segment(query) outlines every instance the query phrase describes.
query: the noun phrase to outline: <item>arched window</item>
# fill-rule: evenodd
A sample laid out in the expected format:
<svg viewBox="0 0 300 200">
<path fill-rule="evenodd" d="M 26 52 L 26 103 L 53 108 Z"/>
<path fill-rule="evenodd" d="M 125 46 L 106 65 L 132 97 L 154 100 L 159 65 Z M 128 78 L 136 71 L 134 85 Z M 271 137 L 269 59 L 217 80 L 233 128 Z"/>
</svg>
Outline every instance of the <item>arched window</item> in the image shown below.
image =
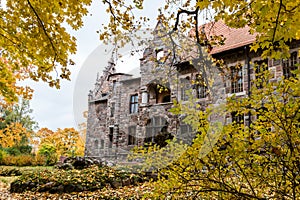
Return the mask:
<svg viewBox="0 0 300 200">
<path fill-rule="evenodd" d="M 98 149 L 99 145 L 99 141 L 97 140 L 95 140 L 94 143 L 94 148 L 97 149 Z"/>
<path fill-rule="evenodd" d="M 159 103 L 166 103 L 171 102 L 171 91 L 168 87 L 158 84 L 153 83 L 148 86 L 148 87 L 150 99 L 149 103 L 154 103 L 152 104 Z"/>
</svg>

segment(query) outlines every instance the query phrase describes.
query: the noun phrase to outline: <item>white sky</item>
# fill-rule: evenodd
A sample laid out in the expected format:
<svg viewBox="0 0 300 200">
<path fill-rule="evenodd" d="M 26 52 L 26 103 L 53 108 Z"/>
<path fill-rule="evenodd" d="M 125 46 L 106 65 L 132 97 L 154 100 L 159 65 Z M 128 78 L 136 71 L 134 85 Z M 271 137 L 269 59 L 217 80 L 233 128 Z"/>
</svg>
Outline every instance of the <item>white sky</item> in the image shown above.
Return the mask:
<svg viewBox="0 0 300 200">
<path fill-rule="evenodd" d="M 99 35 L 95 32 L 100 29 L 102 24 L 106 22 L 108 16 L 105 12 L 105 7 L 99 0 L 94 1 L 90 9 L 90 15 L 84 18 L 84 27 L 74 33 L 77 39 L 77 54 L 72 56 L 72 58 L 76 64 L 72 70 L 71 81 L 62 81 L 60 90 L 49 87 L 46 83 L 40 83 L 30 82 L 32 87 L 35 91 L 31 103 L 31 108 L 34 110 L 32 115 L 39 124 L 39 128 L 46 127 L 55 131 L 58 128 L 74 127 L 77 128 L 77 124 L 82 122 L 81 113 L 85 110 L 87 110 L 87 99 L 88 91 L 93 88 L 96 80 L 97 72 L 102 73 L 102 70 L 106 65 L 110 55 L 104 51 L 104 46 L 99 39 Z M 145 7 L 148 9 L 141 14 L 152 17 L 151 25 L 155 27 L 156 21 L 156 17 L 158 14 L 157 9 L 162 2 L 159 0 L 151 0 L 149 1 L 145 1 Z M 121 53 L 125 54 L 124 60 L 130 61 L 128 65 L 125 61 L 122 65 L 132 68 L 133 66 L 138 65 L 138 60 L 129 59 L 126 50 L 121 50 Z M 74 102 L 75 102 L 73 107 L 73 98 L 76 98 Z M 75 116 L 74 113 L 74 106 L 75 108 Z M 79 81 L 85 81 L 83 83 Z"/>
</svg>

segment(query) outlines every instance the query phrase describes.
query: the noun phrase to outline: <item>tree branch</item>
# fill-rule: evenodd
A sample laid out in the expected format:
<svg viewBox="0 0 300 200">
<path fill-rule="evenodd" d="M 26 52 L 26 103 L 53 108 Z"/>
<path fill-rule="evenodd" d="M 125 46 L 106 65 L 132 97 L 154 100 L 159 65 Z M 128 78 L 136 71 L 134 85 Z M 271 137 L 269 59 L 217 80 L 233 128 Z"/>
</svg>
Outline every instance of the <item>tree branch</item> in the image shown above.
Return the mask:
<svg viewBox="0 0 300 200">
<path fill-rule="evenodd" d="M 280 14 L 283 3 L 282 0 L 280 0 L 280 3 L 277 15 L 276 20 L 275 26 L 272 39 L 272 43 L 274 43 L 274 41 L 276 33 L 277 27 L 278 27 L 279 19 Z"/>
<path fill-rule="evenodd" d="M 51 38 L 47 32 L 46 28 L 43 22 L 39 16 L 35 9 L 32 5 L 30 1 L 31 0 L 27 0 L 27 2 L 31 9 L 34 13 L 37 18 L 38 21 L 42 28 L 44 33 L 48 39 L 51 45 L 54 52 L 53 66 L 55 61 L 56 61 L 57 55 L 57 51 L 54 44 L 53 43 L 52 39 Z"/>
</svg>

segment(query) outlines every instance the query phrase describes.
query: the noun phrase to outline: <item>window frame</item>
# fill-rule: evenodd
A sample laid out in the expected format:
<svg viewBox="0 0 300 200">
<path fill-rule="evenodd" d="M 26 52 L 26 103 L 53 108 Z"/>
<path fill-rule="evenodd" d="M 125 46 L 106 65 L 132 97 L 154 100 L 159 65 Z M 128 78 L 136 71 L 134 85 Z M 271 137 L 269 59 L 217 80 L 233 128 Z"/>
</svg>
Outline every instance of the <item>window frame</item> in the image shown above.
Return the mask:
<svg viewBox="0 0 300 200">
<path fill-rule="evenodd" d="M 135 95 L 130 95 L 129 109 L 129 113 L 131 114 L 138 113 L 138 106 L 139 108 L 138 103 L 138 94 L 133 94 Z"/>
<path fill-rule="evenodd" d="M 297 51 L 293 51 L 290 55 L 291 56 L 287 59 L 282 59 L 282 72 L 285 79 L 287 79 L 291 77 L 296 77 L 294 76 L 296 75 L 291 72 L 298 69 L 297 63 L 298 65 L 299 61 L 299 60 Z"/>
<path fill-rule="evenodd" d="M 137 144 L 136 133 L 136 126 L 129 126 L 128 129 L 128 136 L 127 145 L 135 145 Z"/>
<path fill-rule="evenodd" d="M 188 90 L 192 89 L 191 88 L 191 84 L 189 80 L 188 81 L 188 77 L 184 78 L 181 78 L 180 81 L 180 87 L 181 95 L 180 97 L 182 101 L 188 101 L 189 99 L 189 95 L 187 94 Z"/>
<path fill-rule="evenodd" d="M 155 136 L 161 133 L 161 132 L 165 126 L 169 126 L 167 124 L 167 120 L 163 117 L 159 116 L 155 116 L 151 118 L 151 122 L 146 127 L 146 131 L 145 136 L 144 143 L 154 143 Z"/>
<path fill-rule="evenodd" d="M 263 76 L 264 72 L 268 70 L 269 70 L 268 61 L 267 59 L 263 60 L 258 60 L 254 61 L 255 75 L 255 79 L 261 79 L 261 82 L 257 83 L 256 82 L 256 86 L 258 89 L 262 89 L 263 87 L 263 82 L 266 81 Z"/>
<path fill-rule="evenodd" d="M 244 79 L 243 74 L 243 66 L 239 64 L 235 65 L 230 68 L 231 84 L 230 90 L 232 94 L 234 94 L 239 93 L 244 91 L 244 87 L 243 80 Z"/>
<path fill-rule="evenodd" d="M 231 113 L 231 122 L 233 123 L 240 124 L 244 124 L 245 120 L 245 118 L 244 114 L 238 114 L 238 112 L 234 111 L 232 112 Z"/>
<path fill-rule="evenodd" d="M 197 76 L 196 74 L 196 88 L 195 86 L 196 92 L 196 96 L 198 99 L 202 99 L 207 98 L 208 94 L 208 88 L 203 78 L 198 74 Z"/>
</svg>

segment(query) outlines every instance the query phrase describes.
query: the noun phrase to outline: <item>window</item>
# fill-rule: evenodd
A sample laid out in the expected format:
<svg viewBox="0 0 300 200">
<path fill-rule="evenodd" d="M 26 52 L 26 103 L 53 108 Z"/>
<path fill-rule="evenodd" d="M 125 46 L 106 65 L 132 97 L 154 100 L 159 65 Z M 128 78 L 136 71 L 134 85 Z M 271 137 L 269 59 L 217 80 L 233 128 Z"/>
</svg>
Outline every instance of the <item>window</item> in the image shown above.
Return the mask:
<svg viewBox="0 0 300 200">
<path fill-rule="evenodd" d="M 160 64 L 164 63 L 165 59 L 164 56 L 164 52 L 162 48 L 161 49 L 157 49 L 156 52 L 156 61 Z"/>
<path fill-rule="evenodd" d="M 259 89 L 263 88 L 263 82 L 267 82 L 266 81 L 264 77 L 264 73 L 267 69 L 268 70 L 267 60 L 259 60 L 261 61 L 256 61 L 254 62 L 255 74 L 256 83 L 256 87 Z"/>
<path fill-rule="evenodd" d="M 147 125 L 146 130 L 146 137 L 144 142 L 147 143 L 154 143 L 155 141 L 155 137 L 163 132 L 165 132 L 167 128 L 167 121 L 162 117 L 153 117 L 152 119 L 151 117 L 150 123 Z"/>
<path fill-rule="evenodd" d="M 149 98 L 150 96 L 149 103 L 152 104 L 163 103 L 167 103 L 171 101 L 171 93 L 170 89 L 166 86 L 160 85 L 161 84 L 152 83 L 148 85 L 149 94 Z"/>
<path fill-rule="evenodd" d="M 116 92 L 117 83 L 116 80 L 113 80 L 113 92 Z"/>
<path fill-rule="evenodd" d="M 114 130 L 113 132 L 113 127 L 110 127 L 109 130 L 109 148 L 112 148 L 113 140 L 113 134 Z"/>
<path fill-rule="evenodd" d="M 113 117 L 114 116 L 115 108 L 115 103 L 114 102 L 112 103 L 111 104 L 110 112 L 111 110 L 110 114 L 110 117 Z"/>
<path fill-rule="evenodd" d="M 197 75 L 196 82 L 196 86 L 197 98 L 205 98 L 207 97 L 208 89 L 206 84 L 203 78 L 199 75 Z"/>
<path fill-rule="evenodd" d="M 135 145 L 136 143 L 136 126 L 130 126 L 128 129 L 128 145 Z"/>
<path fill-rule="evenodd" d="M 244 121 L 244 115 L 243 114 L 239 114 L 236 112 L 232 112 L 231 114 L 232 122 L 234 122 L 238 124 L 242 124 Z"/>
<path fill-rule="evenodd" d="M 132 95 L 130 98 L 130 113 L 137 113 L 138 111 L 138 95 L 136 94 L 137 95 Z"/>
<path fill-rule="evenodd" d="M 282 60 L 283 70 L 283 74 L 285 78 L 295 77 L 295 74 L 292 73 L 292 71 L 297 69 L 298 66 L 297 65 L 298 61 L 297 52 L 294 52 L 290 55 L 292 56 L 288 59 L 286 59 Z"/>
<path fill-rule="evenodd" d="M 94 143 L 94 148 L 97 149 L 98 149 L 99 144 L 98 140 L 95 140 Z"/>
<path fill-rule="evenodd" d="M 235 93 L 242 92 L 243 90 L 243 81 L 242 66 L 240 65 L 238 65 L 231 68 L 231 93 Z"/>
<path fill-rule="evenodd" d="M 100 149 L 104 149 L 104 140 L 101 140 L 101 144 Z"/>
<path fill-rule="evenodd" d="M 188 99 L 188 92 L 190 88 L 191 90 L 191 85 L 189 79 L 189 77 L 184 78 L 180 79 L 180 84 L 181 96 L 181 100 L 183 101 L 187 101 Z"/>
<path fill-rule="evenodd" d="M 191 125 L 189 124 L 187 124 L 181 121 L 180 124 L 180 135 L 179 133 L 176 137 L 180 140 L 178 141 L 181 141 L 186 144 L 191 144 L 194 139 L 195 139 L 197 132 L 194 130 L 193 129 Z"/>
</svg>

